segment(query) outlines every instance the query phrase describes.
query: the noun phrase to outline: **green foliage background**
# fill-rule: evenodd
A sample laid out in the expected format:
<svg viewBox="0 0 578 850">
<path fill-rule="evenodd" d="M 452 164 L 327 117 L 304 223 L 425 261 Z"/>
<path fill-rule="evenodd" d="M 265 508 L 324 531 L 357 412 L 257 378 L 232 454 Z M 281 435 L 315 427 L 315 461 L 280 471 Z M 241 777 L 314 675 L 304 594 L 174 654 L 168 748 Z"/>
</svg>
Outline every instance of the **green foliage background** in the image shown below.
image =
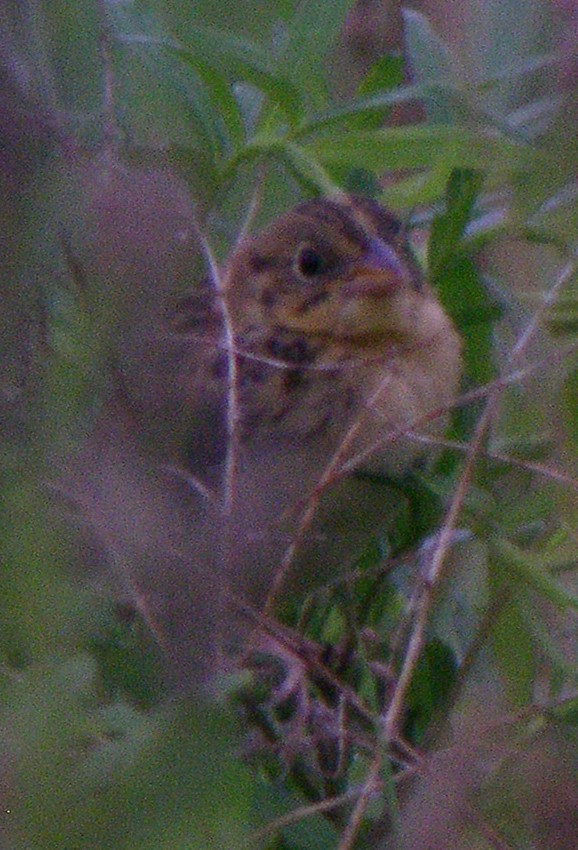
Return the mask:
<svg viewBox="0 0 578 850">
<path fill-rule="evenodd" d="M 137 234 L 149 193 L 159 210 L 181 202 L 169 175 L 178 174 L 193 199 L 200 223 L 219 259 L 225 257 L 255 196 L 259 197 L 255 227 L 304 197 L 345 189 L 373 193 L 408 220 L 420 245 L 429 226 L 430 242 L 420 259 L 463 335 L 470 402 L 456 410 L 446 452 L 434 472 L 402 485 L 413 510 L 387 542 L 386 555 L 405 557 L 442 523 L 463 473 L 463 461 L 489 398 L 486 387 L 501 376 L 499 411 L 485 435 L 459 506 L 459 535 L 430 613 L 429 632 L 407 696 L 407 739 L 433 753 L 445 743 L 439 714 L 468 718 L 472 742 L 491 720 L 504 733 L 516 716 L 515 741 L 503 746 L 523 778 L 523 794 L 501 765 L 490 772 L 479 808 L 509 847 L 521 847 L 533 832 L 534 785 L 523 759 L 540 736 L 571 753 L 562 772 L 567 788 L 576 782 L 576 477 L 578 374 L 575 350 L 578 292 L 574 260 L 577 226 L 575 103 L 564 87 L 560 11 L 553 2 L 485 2 L 486 29 L 471 37 L 468 74 L 422 13 L 405 11 L 406 58 L 413 70 L 412 82 L 404 83 L 401 57 L 380 56 L 352 93 L 346 64 L 332 58 L 351 0 L 244 2 L 89 2 L 24 0 L 7 4 L 1 54 L 10 119 L 3 127 L 2 336 L 4 439 L 1 540 L 3 579 L 1 611 L 3 763 L 0 816 L 5 844 L 15 848 L 192 848 L 257 846 L 251 832 L 314 800 L 278 766 L 250 769 L 240 756 L 243 734 L 238 716 L 223 697 L 170 693 L 158 651 L 138 624 L 118 624 L 105 599 L 71 581 L 66 533 L 51 518 L 40 483 L 81 436 L 98 402 L 107 354 L 132 302 L 132 291 L 99 292 L 87 318 L 62 247 L 97 217 L 100 200 L 114 180 L 134 191 L 134 229 Z M 346 601 L 335 596 L 309 614 L 308 637 L 337 643 L 353 605 L 358 624 L 373 628 L 385 644 L 407 608 L 407 583 L 385 583 L 382 603 L 375 603 L 375 584 L 366 576 Z M 337 824 L 316 814 L 259 840 L 265 847 L 310 849 L 345 846 L 347 817 Z M 378 804 L 386 801 L 402 847 L 419 846 L 399 804 L 393 768 L 384 756 Z M 346 794 L 364 783 L 370 760 L 360 755 L 333 793 Z M 392 108 L 422 103 L 423 122 L 391 126 Z M 355 846 L 382 846 L 370 806 Z M 356 684 L 380 727 L 368 661 Z M 469 848 L 500 846 L 476 827 L 459 835 Z M 516 345 L 534 321 L 538 329 L 519 359 Z M 375 547 L 364 564 L 370 578 L 385 553 Z M 546 313 L 541 305 L 562 274 L 564 281 Z M 399 171 L 396 182 L 379 182 L 383 173 Z M 478 706 L 495 698 L 496 712 Z M 439 805 L 432 791 L 424 807 Z M 464 0 L 475 19 L 476 2 Z"/>
</svg>

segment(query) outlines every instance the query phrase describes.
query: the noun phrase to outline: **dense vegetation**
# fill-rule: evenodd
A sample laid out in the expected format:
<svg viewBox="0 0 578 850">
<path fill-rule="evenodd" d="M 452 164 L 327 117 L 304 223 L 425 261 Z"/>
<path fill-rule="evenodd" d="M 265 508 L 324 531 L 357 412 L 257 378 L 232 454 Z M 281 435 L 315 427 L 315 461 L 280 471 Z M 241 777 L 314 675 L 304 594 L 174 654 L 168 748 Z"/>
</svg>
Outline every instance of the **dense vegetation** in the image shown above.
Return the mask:
<svg viewBox="0 0 578 850">
<path fill-rule="evenodd" d="M 8 4 L 0 30 L 3 89 L 0 124 L 2 308 L 2 590 L 1 613 L 3 759 L 0 821 L 4 845 L 16 848 L 276 848 L 318 850 L 335 847 L 476 848 L 569 847 L 577 830 L 576 580 L 578 399 L 576 234 L 577 230 L 575 44 L 578 11 L 570 1 L 463 0 L 461 16 L 435 32 L 426 10 L 403 12 L 403 55 L 358 34 L 372 3 L 345 0 L 220 3 L 25 0 Z M 98 525 L 98 497 L 79 486 L 68 488 L 61 473 L 84 440 L 120 373 L 146 423 L 143 445 L 159 454 L 186 429 L 163 339 L 164 309 L 198 282 L 208 255 L 223 261 L 246 221 L 254 229 L 298 200 L 342 189 L 371 194 L 402 215 L 431 282 L 463 335 L 466 366 L 464 388 L 435 466 L 393 483 L 398 514 L 394 529 L 372 543 L 347 576 L 308 600 L 293 636 L 303 664 L 298 688 L 285 690 L 282 659 L 255 658 L 249 672 L 204 685 L 173 680 L 147 599 L 136 609 L 110 592 L 110 574 L 130 586 L 127 550 L 115 548 L 108 520 Z M 144 551 L 161 573 L 170 547 L 150 553 L 149 523 L 166 510 L 131 472 L 117 481 L 118 502 L 131 518 L 134 551 Z M 121 442 L 103 477 L 131 464 Z M 196 245 L 174 238 L 186 225 L 196 233 Z"/>
</svg>

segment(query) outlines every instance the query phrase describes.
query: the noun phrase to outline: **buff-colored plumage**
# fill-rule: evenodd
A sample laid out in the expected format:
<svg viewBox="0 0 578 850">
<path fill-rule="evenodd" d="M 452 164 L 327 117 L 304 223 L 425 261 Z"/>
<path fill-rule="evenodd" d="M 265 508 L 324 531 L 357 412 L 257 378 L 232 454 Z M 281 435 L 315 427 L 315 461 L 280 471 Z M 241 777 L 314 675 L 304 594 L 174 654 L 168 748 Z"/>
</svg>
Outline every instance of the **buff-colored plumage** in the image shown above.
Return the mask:
<svg viewBox="0 0 578 850">
<path fill-rule="evenodd" d="M 189 300 L 183 328 L 206 340 L 191 380 L 191 416 L 193 424 L 187 460 L 198 481 L 209 488 L 215 498 L 205 499 L 199 524 L 204 540 L 211 539 L 213 552 L 219 550 L 221 576 L 232 592 L 260 609 L 274 585 L 283 559 L 288 572 L 277 589 L 281 597 L 311 587 L 347 564 L 376 531 L 387 526 L 387 506 L 382 489 L 340 474 L 344 464 L 386 473 L 399 473 L 424 451 L 398 434 L 433 410 L 449 408 L 456 395 L 461 371 L 460 341 L 454 327 L 425 280 L 410 251 L 398 220 L 372 200 L 343 196 L 334 200 L 317 200 L 300 205 L 239 246 L 224 269 L 225 309 L 234 335 L 236 386 L 230 393 L 231 362 L 220 309 L 210 284 Z M 304 528 L 302 521 L 314 493 L 316 518 Z M 331 465 L 334 473 L 321 495 L 316 489 Z M 288 567 L 287 551 L 297 534 L 300 542 Z M 227 453 L 231 425 L 234 431 L 234 457 Z M 443 414 L 428 430 L 444 428 Z M 231 402 L 235 406 L 233 418 L 226 413 Z"/>
<path fill-rule="evenodd" d="M 399 502 L 387 487 L 352 473 L 356 470 L 398 474 L 424 454 L 420 444 L 403 438 L 402 431 L 411 425 L 441 431 L 458 390 L 461 362 L 459 337 L 411 254 L 398 220 L 372 200 L 344 197 L 306 202 L 276 219 L 263 231 L 238 245 L 221 271 L 221 294 L 214 281 L 199 282 L 152 340 L 143 327 L 142 355 L 137 367 L 122 367 L 117 388 L 83 447 L 60 479 L 61 488 L 83 517 L 77 562 L 92 564 L 95 546 L 100 547 L 99 570 L 119 586 L 115 593 L 138 609 L 173 662 L 179 681 L 206 679 L 214 674 L 219 642 L 227 651 L 242 652 L 246 642 L 248 605 L 255 615 L 297 605 L 306 592 L 348 569 L 374 536 L 390 528 Z M 442 415 L 420 424 L 426 414 L 440 410 Z"/>
</svg>

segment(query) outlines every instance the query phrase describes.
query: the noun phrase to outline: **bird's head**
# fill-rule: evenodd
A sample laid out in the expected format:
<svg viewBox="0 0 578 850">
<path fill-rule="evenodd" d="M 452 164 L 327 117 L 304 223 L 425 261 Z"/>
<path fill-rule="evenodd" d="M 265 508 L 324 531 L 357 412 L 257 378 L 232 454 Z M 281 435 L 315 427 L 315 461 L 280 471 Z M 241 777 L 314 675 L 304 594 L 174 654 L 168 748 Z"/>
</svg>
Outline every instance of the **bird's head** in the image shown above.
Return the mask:
<svg viewBox="0 0 578 850">
<path fill-rule="evenodd" d="M 248 318 L 268 326 L 363 345 L 380 344 L 384 337 L 403 337 L 413 327 L 416 302 L 423 298 L 424 285 L 420 270 L 407 244 L 399 220 L 373 200 L 359 197 L 343 196 L 338 199 L 321 199 L 303 203 L 277 219 L 259 234 L 247 240 L 231 259 L 228 271 L 228 292 L 234 314 L 241 320 Z"/>
</svg>

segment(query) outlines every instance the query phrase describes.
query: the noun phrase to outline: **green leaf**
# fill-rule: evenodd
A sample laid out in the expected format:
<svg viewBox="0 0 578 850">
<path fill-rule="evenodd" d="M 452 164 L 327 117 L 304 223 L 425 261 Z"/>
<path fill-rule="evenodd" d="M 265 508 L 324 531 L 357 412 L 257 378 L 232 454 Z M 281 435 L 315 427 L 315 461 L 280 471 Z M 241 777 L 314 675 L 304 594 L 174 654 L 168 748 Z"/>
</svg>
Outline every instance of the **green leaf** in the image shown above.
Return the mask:
<svg viewBox="0 0 578 850">
<path fill-rule="evenodd" d="M 303 111 L 301 94 L 286 77 L 279 75 L 261 47 L 247 40 L 234 36 L 230 33 L 198 25 L 187 29 L 187 43 L 183 44 L 166 33 L 152 14 L 136 14 L 133 9 L 129 15 L 125 9 L 114 7 L 112 17 L 115 28 L 115 38 L 120 43 L 128 45 L 134 49 L 143 48 L 153 51 L 163 49 L 182 56 L 186 53 L 193 68 L 198 63 L 201 75 L 207 76 L 207 68 L 211 68 L 216 75 L 222 76 L 230 82 L 243 81 L 253 84 L 268 95 L 286 117 L 295 123 Z M 217 83 L 217 101 L 223 102 L 222 87 Z M 215 95 L 215 80 L 209 86 Z M 229 101 L 227 112 L 232 108 Z"/>
<path fill-rule="evenodd" d="M 546 556 L 527 552 L 502 538 L 492 538 L 492 547 L 501 560 L 504 569 L 517 580 L 532 590 L 559 609 L 563 610 L 572 609 L 578 612 L 578 597 L 565 589 L 552 577 L 548 570 L 555 566 L 555 560 Z M 566 557 L 563 565 L 567 563 Z"/>
<path fill-rule="evenodd" d="M 232 93 L 230 83 L 210 65 L 203 63 L 191 55 L 188 51 L 176 50 L 177 55 L 189 66 L 192 72 L 200 78 L 206 87 L 211 101 L 226 127 L 234 149 L 238 148 L 243 143 L 245 132 L 244 123 L 238 103 Z"/>
<path fill-rule="evenodd" d="M 161 49 L 156 45 L 144 46 L 134 42 L 130 52 L 126 51 L 118 65 L 119 72 L 122 82 L 120 89 L 124 103 L 124 121 L 129 123 L 133 132 L 146 141 L 151 134 L 149 126 L 158 124 L 173 145 L 184 145 L 186 141 L 192 147 L 200 147 L 215 164 L 233 143 L 228 137 L 226 124 L 220 110 L 224 103 L 223 94 L 217 78 L 212 77 L 211 88 L 206 87 L 202 73 L 194 73 L 180 61 L 183 57 Z M 233 127 L 233 134 L 238 133 L 238 128 Z"/>
<path fill-rule="evenodd" d="M 117 110 L 121 111 L 124 122 L 129 124 L 131 137 L 141 137 L 139 144 L 150 144 L 150 138 L 162 139 L 165 135 L 173 145 L 199 147 L 215 163 L 225 149 L 237 145 L 242 127 L 231 92 L 224 91 L 229 82 L 224 79 L 219 68 L 211 69 L 211 63 L 199 58 L 198 63 L 185 62 L 186 52 L 169 36 L 164 27 L 153 14 L 122 5 L 116 4 L 108 7 L 107 14 L 113 39 L 116 86 L 114 90 Z"/>
<path fill-rule="evenodd" d="M 536 54 L 549 44 L 547 33 L 554 33 L 556 28 L 544 6 L 543 0 L 530 0 L 522 5 L 515 0 L 488 0 L 483 5 L 475 0 L 465 0 L 456 23 L 459 32 L 466 24 L 470 33 L 484 33 L 482 38 L 474 39 L 466 44 L 459 42 L 459 63 L 452 55 L 447 46 L 434 31 L 426 17 L 414 10 L 405 10 L 404 17 L 407 46 L 412 67 L 417 81 L 436 80 L 453 84 L 467 95 L 472 107 L 491 112 L 499 119 L 505 118 L 509 109 L 516 106 L 527 96 L 528 88 L 520 78 L 544 67 L 554 57 Z M 426 100 L 429 118 L 434 121 L 447 121 L 452 119 L 452 104 L 442 97 Z"/>
<path fill-rule="evenodd" d="M 380 186 L 375 174 L 372 172 L 364 169 L 350 168 L 342 168 L 334 166 L 328 169 L 328 171 L 337 184 L 343 186 L 344 191 L 350 194 L 365 195 L 373 198 L 379 195 L 380 191 Z"/>
<path fill-rule="evenodd" d="M 511 571 L 512 562 L 521 560 L 517 551 L 507 561 L 500 555 L 491 557 L 491 582 L 495 604 L 500 605 L 500 613 L 492 632 L 492 643 L 500 667 L 507 676 L 510 695 L 519 706 L 532 701 L 534 683 L 537 670 L 536 659 L 538 654 L 548 660 L 554 686 L 575 674 L 572 661 L 560 646 L 559 639 L 552 633 L 550 625 L 544 619 L 542 599 L 537 600 L 535 594 L 536 589 L 543 598 L 543 586 L 526 580 L 526 564 L 522 565 L 524 570 Z M 557 605 L 561 600 L 548 590 L 547 597 Z M 501 551 L 508 547 L 507 542 Z"/>
<path fill-rule="evenodd" d="M 385 634 L 399 623 L 404 607 L 404 600 L 388 580 L 386 576 L 374 575 L 365 577 L 356 582 L 355 593 L 357 621 L 362 626 L 370 626 Z"/>
<path fill-rule="evenodd" d="M 300 3 L 287 31 L 287 39 L 279 61 L 279 66 L 296 88 L 305 95 L 305 99 L 311 111 L 327 106 L 328 96 L 326 74 L 328 52 L 338 38 L 347 14 L 352 4 L 352 0 L 323 0 L 323 3 L 307 2 Z"/>
<path fill-rule="evenodd" d="M 407 695 L 407 714 L 404 732 L 408 740 L 415 744 L 420 743 L 435 712 L 442 708 L 455 682 L 458 668 L 456 659 L 452 651 L 445 645 L 436 639 L 427 644 L 418 664 Z"/>
<path fill-rule="evenodd" d="M 578 726 L 578 698 L 574 697 L 566 700 L 560 705 L 556 706 L 548 712 L 553 717 L 573 726 Z"/>
<path fill-rule="evenodd" d="M 198 26 L 189 32 L 189 46 L 194 56 L 208 64 L 214 65 L 231 80 L 243 80 L 252 84 L 266 93 L 287 117 L 294 123 L 303 113 L 303 99 L 301 93 L 285 74 L 280 74 L 273 64 L 268 62 L 261 48 L 250 42 L 220 31 Z"/>
<path fill-rule="evenodd" d="M 554 42 L 557 23 L 554 19 L 555 11 L 541 0 L 528 0 L 521 4 L 516 0 L 488 0 L 482 5 L 473 0 L 468 1 L 471 32 L 484 31 L 483 43 L 478 41 L 476 53 L 472 57 L 475 61 L 475 70 L 479 76 L 495 75 L 495 69 L 506 69 L 513 66 L 523 67 L 534 60 L 538 52 Z M 485 107 L 500 115 L 505 115 L 507 111 L 519 103 L 526 94 L 520 80 L 503 72 L 501 81 L 495 85 L 483 100 Z"/>
<path fill-rule="evenodd" d="M 69 0 L 55 0 L 50 3 L 18 3 L 6 5 L 2 11 L 2 37 L 8 51 L 3 65 L 6 73 L 3 89 L 7 80 L 19 78 L 18 86 L 28 101 L 42 111 L 58 109 L 64 113 L 73 112 L 84 117 L 101 107 L 102 99 L 102 57 L 98 42 L 99 28 L 98 9 L 94 4 L 74 3 Z"/>
<path fill-rule="evenodd" d="M 346 621 L 343 612 L 338 604 L 334 604 L 329 609 L 323 625 L 323 630 L 321 636 L 322 642 L 328 644 L 337 644 L 346 632 Z"/>
<path fill-rule="evenodd" d="M 432 281 L 449 313 L 461 329 L 467 328 L 495 321 L 501 317 L 502 311 L 499 305 L 490 298 L 481 280 L 477 269 L 472 259 L 463 253 L 457 253 L 450 257 L 446 258 L 446 265 L 440 268 L 437 274 L 434 273 Z"/>
<path fill-rule="evenodd" d="M 399 90 L 403 83 L 403 78 L 404 62 L 402 57 L 389 54 L 385 54 L 372 64 L 359 86 L 357 92 L 357 97 L 366 97 L 379 94 L 386 91 Z"/>
<path fill-rule="evenodd" d="M 325 817 L 317 816 L 300 818 L 272 834 L 266 843 L 252 842 L 256 850 L 259 846 L 263 850 L 335 850 L 336 832 Z M 254 809 L 259 825 L 271 824 L 294 812 L 303 806 L 303 795 L 293 790 L 291 781 L 274 780 L 256 782 Z M 214 850 L 207 847 L 206 850 Z"/>
<path fill-rule="evenodd" d="M 378 113 L 385 117 L 392 106 L 430 100 L 437 103 L 442 101 L 452 105 L 452 111 L 461 116 L 465 111 L 471 115 L 473 109 L 468 103 L 468 96 L 475 103 L 478 98 L 478 92 L 498 85 L 505 79 L 513 79 L 535 73 L 555 61 L 551 55 L 537 57 L 532 61 L 511 65 L 497 72 L 487 74 L 476 84 L 457 89 L 453 82 L 446 79 L 425 79 L 409 85 L 395 85 L 390 89 L 386 69 L 390 61 L 395 63 L 395 57 L 384 57 L 376 63 L 375 82 L 371 77 L 371 69 L 368 75 L 367 88 L 373 90 L 374 85 L 378 84 L 380 72 L 384 74 L 383 90 L 372 92 L 368 98 L 363 81 L 356 96 L 343 105 L 329 109 L 307 120 L 297 132 L 296 137 L 303 139 L 321 135 L 325 133 L 330 134 L 339 128 L 346 130 L 359 129 L 358 120 L 372 120 Z M 395 64 L 392 65 L 392 77 L 395 76 Z"/>
<path fill-rule="evenodd" d="M 548 313 L 548 326 L 552 333 L 558 335 L 569 335 L 574 336 L 578 334 L 578 277 L 575 275 L 573 280 L 570 284 L 568 289 L 560 294 L 556 300 L 555 304 L 551 307 Z M 570 387 L 568 391 L 570 394 L 569 398 L 572 399 L 572 377 L 569 378 Z"/>
<path fill-rule="evenodd" d="M 497 374 L 497 366 L 494 354 L 494 333 L 493 324 L 488 320 L 497 318 L 499 313 L 487 313 L 480 323 L 473 326 L 468 323 L 460 326 L 459 320 L 457 323 L 461 330 L 464 341 L 464 347 L 463 354 L 466 373 L 474 385 L 481 385 L 489 383 Z"/>
<path fill-rule="evenodd" d="M 463 240 L 465 229 L 472 216 L 474 205 L 483 183 L 483 177 L 481 173 L 468 168 L 456 168 L 450 176 L 446 189 L 445 210 L 434 218 L 431 231 L 428 255 L 428 266 L 432 280 L 435 284 L 444 271 L 447 264 L 460 247 Z"/>
<path fill-rule="evenodd" d="M 45 670 L 31 671 L 6 706 L 3 721 L 18 733 L 19 748 L 15 781 L 27 804 L 14 808 L 21 850 L 42 850 L 51 846 L 76 850 L 89 847 L 128 850 L 138 846 L 144 850 L 185 850 L 206 847 L 240 848 L 246 846 L 253 782 L 251 775 L 235 754 L 234 721 L 228 712 L 199 700 L 174 700 L 170 706 L 150 716 L 119 705 L 88 715 L 90 697 L 75 693 L 74 683 Z"/>
<path fill-rule="evenodd" d="M 457 62 L 444 43 L 434 32 L 425 16 L 412 9 L 403 9 L 405 39 L 410 63 L 417 82 L 455 83 Z M 427 114 L 430 121 L 436 123 L 451 123 L 454 115 L 450 96 L 440 88 L 436 93 L 424 98 Z"/>
<path fill-rule="evenodd" d="M 380 172 L 394 169 L 413 168 L 439 169 L 446 173 L 446 179 L 454 168 L 487 169 L 495 175 L 506 177 L 523 160 L 525 148 L 497 136 L 446 125 L 425 126 L 425 125 L 388 128 L 378 130 L 343 133 L 338 139 L 325 137 L 308 142 L 304 147 L 313 156 L 326 163 L 338 163 L 367 168 Z"/>
<path fill-rule="evenodd" d="M 565 254 L 573 243 L 578 226 L 578 188 L 573 170 L 578 150 L 576 145 L 572 148 L 563 141 L 556 162 L 552 163 L 551 173 L 536 175 L 534 179 L 536 194 L 547 192 L 546 196 L 533 214 L 531 221 L 534 228 L 540 230 L 536 235 L 544 241 L 549 240 Z M 539 185 L 538 176 L 542 178 L 542 185 Z M 522 185 L 518 188 L 523 192 L 525 187 Z"/>
<path fill-rule="evenodd" d="M 493 652 L 499 667 L 506 679 L 509 698 L 518 706 L 526 705 L 531 701 L 533 685 L 536 673 L 536 657 L 534 641 L 524 611 L 524 604 L 529 604 L 523 594 L 519 596 L 517 587 L 510 587 L 510 583 L 504 580 L 500 573 L 500 565 L 495 563 L 490 571 L 491 585 L 494 597 L 502 606 L 492 628 L 491 641 Z"/>
<path fill-rule="evenodd" d="M 444 211 L 435 217 L 432 225 L 428 253 L 428 268 L 431 281 L 444 305 L 460 330 L 464 341 L 464 356 L 467 374 L 475 384 L 485 384 L 496 374 L 493 362 L 493 322 L 501 316 L 501 308 L 489 295 L 481 279 L 476 266 L 467 253 L 467 246 L 464 242 L 465 232 L 473 214 L 475 202 L 483 182 L 482 173 L 471 169 L 455 169 L 451 174 L 447 185 Z"/>
<path fill-rule="evenodd" d="M 562 400 L 565 412 L 565 420 L 567 429 L 576 447 L 578 444 L 578 369 L 574 369 L 566 378 L 562 390 Z"/>
<path fill-rule="evenodd" d="M 443 273 L 439 274 L 434 284 L 444 305 L 460 331 L 464 342 L 464 357 L 467 374 L 475 384 L 483 384 L 489 382 L 496 373 L 493 355 L 493 323 L 501 316 L 501 309 L 489 297 L 473 261 L 466 255 L 456 255 L 449 262 Z"/>
<path fill-rule="evenodd" d="M 386 54 L 376 61 L 359 86 L 356 99 L 348 102 L 347 106 L 326 113 L 325 126 L 322 121 L 317 120 L 317 128 L 314 133 L 326 132 L 333 122 L 333 131 L 339 127 L 349 131 L 355 131 L 377 129 L 383 126 L 384 122 L 390 114 L 393 103 L 399 101 L 395 96 L 403 87 L 403 61 L 401 57 Z M 392 94 L 391 102 L 387 101 L 386 93 Z M 375 102 L 372 106 L 373 97 Z"/>
<path fill-rule="evenodd" d="M 487 549 L 483 541 L 477 537 L 464 535 L 464 539 L 454 545 L 451 557 L 452 568 L 450 577 L 444 582 L 437 599 L 430 625 L 431 633 L 451 649 L 459 659 L 463 659 L 479 638 L 479 629 L 488 605 L 488 576 Z"/>
<path fill-rule="evenodd" d="M 110 698 L 123 698 L 141 708 L 152 707 L 165 693 L 159 685 L 163 679 L 162 673 L 164 660 L 145 623 L 136 615 L 129 620 L 120 616 L 110 617 L 110 621 L 94 636 L 88 642 L 91 653 L 98 663 L 98 671 L 101 689 Z"/>
<path fill-rule="evenodd" d="M 448 169 L 442 164 L 428 170 L 421 170 L 409 177 L 395 182 L 384 190 L 382 197 L 384 204 L 395 209 L 405 209 L 428 204 L 431 205 L 437 202 L 443 194 L 449 174 Z"/>
<path fill-rule="evenodd" d="M 385 118 L 393 105 L 414 102 L 419 100 L 432 89 L 429 85 L 408 85 L 394 88 L 392 90 L 373 95 L 369 97 L 362 97 L 350 100 L 347 104 L 332 108 L 304 122 L 295 134 L 295 138 L 304 139 L 311 137 L 331 136 L 337 129 L 341 128 L 345 131 L 364 129 L 363 122 L 373 121 L 378 114 Z"/>
<path fill-rule="evenodd" d="M 305 186 L 321 194 L 328 195 L 339 193 L 340 188 L 332 179 L 329 173 L 324 169 L 322 165 L 314 156 L 310 156 L 304 147 L 288 142 L 274 146 L 272 150 L 278 150 L 296 175 Z"/>
<path fill-rule="evenodd" d="M 576 676 L 576 667 L 573 653 L 568 653 L 565 646 L 560 640 L 560 632 L 551 628 L 551 624 L 544 619 L 543 613 L 530 599 L 530 604 L 526 605 L 524 614 L 527 620 L 536 648 L 548 662 L 549 667 L 548 671 L 551 694 L 559 694 L 560 690 L 566 682 L 575 682 Z"/>
</svg>

